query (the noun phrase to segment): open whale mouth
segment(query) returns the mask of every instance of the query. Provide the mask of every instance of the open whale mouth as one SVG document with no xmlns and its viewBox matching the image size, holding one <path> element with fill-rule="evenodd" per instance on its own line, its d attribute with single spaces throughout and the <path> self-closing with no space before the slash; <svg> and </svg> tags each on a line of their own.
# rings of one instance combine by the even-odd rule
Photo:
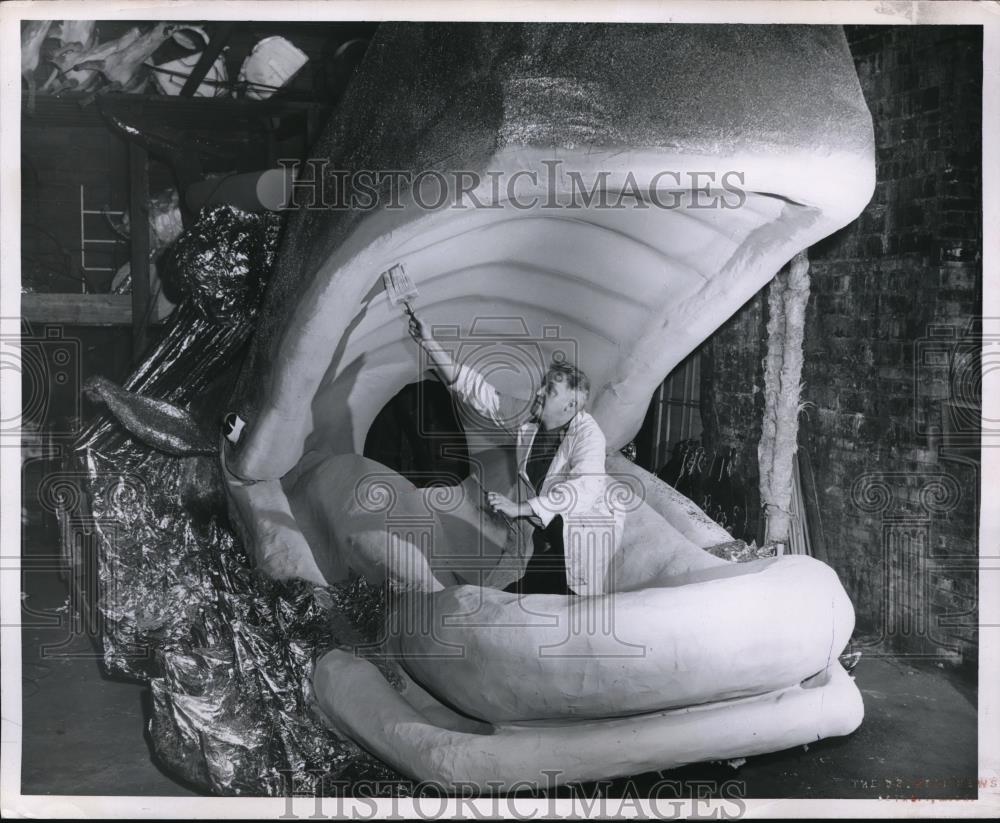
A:
<svg viewBox="0 0 1000 823">
<path fill-rule="evenodd" d="M 606 435 L 609 452 L 623 447 L 639 430 L 653 392 L 671 370 L 772 277 L 792 255 L 847 222 L 867 202 L 871 183 L 865 157 L 842 152 L 828 172 L 811 174 L 809 192 L 789 169 L 815 166 L 812 148 L 798 147 L 779 156 L 696 157 L 663 151 L 562 150 L 557 159 L 572 172 L 536 191 L 519 191 L 520 203 L 538 194 L 538 202 L 527 209 L 507 197 L 490 208 L 423 208 L 411 197 L 402 209 L 367 212 L 344 242 L 323 256 L 300 298 L 282 311 L 283 330 L 271 337 L 266 369 L 238 413 L 249 422 L 238 446 L 227 447 L 226 464 L 234 476 L 255 481 L 241 516 L 255 535 L 284 545 L 268 553 L 304 557 L 329 551 L 327 545 L 308 547 L 288 492 L 328 457 L 361 454 L 374 418 L 403 387 L 421 381 L 432 365 L 408 336 L 406 317 L 382 291 L 380 273 L 401 262 L 420 293 L 413 305 L 456 361 L 473 367 L 501 392 L 525 400 L 527 416 L 539 419 L 546 400 L 535 393 L 550 362 L 563 358 L 579 365 L 591 378 L 590 411 Z M 577 179 L 593 192 L 602 180 L 610 192 L 629 175 L 649 199 L 664 166 L 720 177 L 737 162 L 748 185 L 731 207 L 699 208 L 697 200 L 711 195 L 722 203 L 726 190 L 663 189 L 656 196 L 678 207 L 665 209 L 634 200 L 621 208 L 582 203 Z M 508 175 L 551 168 L 552 152 L 520 149 L 492 154 L 489 164 Z M 568 206 L 546 210 L 542 196 L 554 192 Z M 860 194 L 844 184 L 843 170 L 863 183 Z M 333 228 L 347 218 L 336 213 L 325 218 Z"/>
<path fill-rule="evenodd" d="M 414 305 L 456 361 L 473 365 L 505 394 L 531 398 L 548 362 L 565 356 L 591 378 L 590 410 L 606 436 L 609 453 L 624 446 L 639 430 L 652 393 L 669 372 L 774 276 L 792 256 L 855 219 L 875 187 L 872 127 L 842 31 L 833 27 L 553 26 L 480 26 L 469 40 L 446 27 L 394 25 L 382 27 L 318 152 L 349 171 L 400 169 L 472 180 L 457 197 L 431 206 L 415 184 L 391 208 L 302 210 L 289 227 L 262 321 L 233 405 L 246 424 L 242 438 L 223 453 L 230 494 L 245 541 L 269 572 L 323 582 L 356 572 L 340 549 L 353 551 L 377 572 L 392 572 L 369 554 L 385 543 L 387 510 L 374 511 L 357 489 L 364 476 L 380 500 L 403 501 L 413 490 L 361 457 L 369 427 L 386 402 L 429 369 L 408 334 L 405 317 L 381 290 L 381 273 L 401 263 L 420 293 Z M 815 588 L 796 592 L 817 622 L 789 628 L 787 686 L 822 669 L 813 640 L 824 633 L 820 657 L 849 637 L 854 615 L 832 572 L 806 557 L 780 574 L 813 576 Z M 342 661 L 329 667 L 325 707 L 386 758 L 401 739 L 385 733 L 394 723 L 417 729 L 425 721 L 406 708 L 363 700 L 347 713 L 356 689 L 381 688 L 359 663 Z M 510 691 L 499 699 L 466 659 L 469 702 L 480 718 L 518 719 L 524 681 L 550 682 L 548 664 L 527 652 L 490 681 Z M 861 720 L 856 690 L 834 677 L 845 710 L 834 725 L 818 730 L 793 718 L 765 741 L 747 739 L 732 756 L 851 729 Z M 673 500 L 657 511 L 663 535 L 715 534 L 695 509 Z M 660 743 L 689 721 L 677 715 L 631 767 L 720 756 L 725 747 L 689 748 L 664 761 Z M 467 587 L 442 585 L 436 571 L 412 580 L 435 601 L 462 610 Z M 423 536 L 411 523 L 402 544 L 428 555 L 441 533 L 464 534 L 457 515 L 445 530 L 436 519 Z M 744 694 L 678 678 L 680 706 Z M 412 755 L 462 763 L 463 743 L 453 739 Z M 578 675 L 584 685 L 627 682 L 614 666 L 596 666 Z M 573 702 L 562 693 L 524 717 L 544 719 L 555 704 L 572 714 Z M 463 684 L 425 660 L 426 682 L 439 678 L 445 693 Z M 651 680 L 630 712 L 654 708 L 661 682 Z M 591 729 L 608 746 L 633 727 L 594 724 Z M 662 612 L 639 593 L 631 600 L 647 626 Z M 712 662 L 695 643 L 690 667 L 712 680 Z M 575 743 L 560 731 L 551 740 L 575 764 Z M 674 591 L 696 615 L 697 584 Z M 717 732 L 729 726 L 730 708 L 715 704 Z M 776 699 L 747 709 L 785 717 Z M 809 714 L 814 689 L 788 699 Z M 495 643 L 501 656 L 523 633 L 513 632 Z M 729 660 L 741 649 L 708 650 Z M 516 764 L 519 736 L 513 735 L 509 755 Z M 776 590 L 796 593 L 791 577 Z M 775 689 L 763 675 L 753 688 Z M 540 397 L 525 406 L 538 415 Z M 507 539 L 501 524 L 491 540 Z"/>
<path fill-rule="evenodd" d="M 421 381 L 432 365 L 408 336 L 406 316 L 383 290 L 381 273 L 401 263 L 419 294 L 413 305 L 456 362 L 472 366 L 502 393 L 527 399 L 523 410 L 538 417 L 545 402 L 535 394 L 551 361 L 566 358 L 590 377 L 589 409 L 614 453 L 632 439 L 641 425 L 651 396 L 669 372 L 774 276 L 793 255 L 850 222 L 867 204 L 874 186 L 873 130 L 843 33 L 837 27 L 480 26 L 475 55 L 463 52 L 448 27 L 387 25 L 381 29 L 334 121 L 315 151 L 340 171 L 312 179 L 322 204 L 327 188 L 356 206 L 367 193 L 366 208 L 301 208 L 291 221 L 232 409 L 247 423 L 238 444 L 224 444 L 224 465 L 243 534 L 271 572 L 322 581 L 349 570 L 328 560 L 335 525 L 302 522 L 304 510 L 334 523 L 339 507 L 321 502 L 309 479 L 333 456 L 361 456 L 372 421 L 401 388 Z M 397 188 L 361 190 L 360 181 L 394 168 Z M 696 58 L 724 51 L 729 61 L 714 74 L 699 69 Z M 342 487 L 347 462 L 331 481 L 341 497 L 357 497 L 358 479 Z M 594 60 L 593 54 L 627 54 L 627 64 Z M 471 79 L 454 70 L 470 60 Z M 427 48 L 449 57 L 427 62 Z"/>
</svg>

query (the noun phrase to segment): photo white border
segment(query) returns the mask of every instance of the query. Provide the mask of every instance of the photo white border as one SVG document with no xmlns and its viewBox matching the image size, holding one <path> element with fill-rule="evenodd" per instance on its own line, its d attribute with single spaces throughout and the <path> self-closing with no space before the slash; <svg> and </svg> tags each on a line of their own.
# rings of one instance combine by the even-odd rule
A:
<svg viewBox="0 0 1000 823">
<path fill-rule="evenodd" d="M 723 23 L 873 24 L 878 25 L 961 24 L 983 26 L 983 159 L 983 317 L 1000 319 L 1000 293 L 992 276 L 1000 259 L 1000 12 L 1000 4 L 985 2 L 874 2 L 862 0 L 820 2 L 733 0 L 698 2 L 584 0 L 501 2 L 480 0 L 302 0 L 298 2 L 210 0 L 187 1 L 153 0 L 18 2 L 0 3 L 0 334 L 20 334 L 20 20 L 25 19 L 86 19 L 344 21 L 410 20 Z M 0 649 L 2 653 L 2 725 L 0 729 L 0 813 L 3 817 L 282 818 L 288 811 L 287 799 L 138 797 L 30 796 L 20 795 L 21 690 L 20 631 L 20 463 L 16 448 L 0 447 Z M 979 723 L 979 779 L 1000 784 L 1000 734 L 996 731 L 1000 685 L 1000 548 L 1000 522 L 1000 509 L 993 494 L 998 473 L 998 454 L 984 442 L 981 461 Z M 979 800 L 745 800 L 747 817 L 1000 817 L 1000 788 L 980 790 Z M 573 801 L 516 799 L 499 801 L 500 810 L 541 819 L 548 813 L 564 816 L 574 812 Z M 339 807 L 348 817 L 353 810 L 370 820 L 373 802 L 383 814 L 419 811 L 403 800 L 342 800 Z M 1000 422 L 998 371 L 991 372 L 983 362 L 983 420 Z M 21 405 L 21 383 L 4 372 L 0 393 L 3 420 Z M 497 801 L 487 798 L 479 801 L 451 800 L 445 817 L 458 811 L 470 818 L 474 804 L 485 816 L 497 810 Z M 625 817 L 662 816 L 665 806 L 625 803 L 620 812 Z M 295 815 L 306 819 L 315 812 L 314 800 L 301 797 L 291 808 Z M 720 800 L 693 810 L 701 816 L 732 809 Z M 323 806 L 327 813 L 337 810 L 332 797 Z"/>
</svg>

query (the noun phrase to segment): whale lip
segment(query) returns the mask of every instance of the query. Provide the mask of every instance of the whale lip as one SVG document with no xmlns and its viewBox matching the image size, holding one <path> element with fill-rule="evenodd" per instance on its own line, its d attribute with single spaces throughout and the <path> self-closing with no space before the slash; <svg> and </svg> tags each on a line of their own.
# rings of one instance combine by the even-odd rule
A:
<svg viewBox="0 0 1000 823">
<path fill-rule="evenodd" d="M 776 751 L 855 731 L 864 717 L 860 691 L 848 674 L 837 664 L 815 676 L 811 689 L 798 684 L 762 694 L 691 707 L 621 717 L 557 722 L 503 723 L 488 731 L 467 724 L 446 706 L 431 699 L 415 705 L 393 689 L 371 663 L 334 650 L 319 661 L 313 680 L 321 714 L 327 723 L 399 769 L 419 779 L 457 790 L 471 785 L 494 791 L 507 791 L 530 784 L 577 783 L 620 777 L 707 760 L 724 760 Z"/>
</svg>

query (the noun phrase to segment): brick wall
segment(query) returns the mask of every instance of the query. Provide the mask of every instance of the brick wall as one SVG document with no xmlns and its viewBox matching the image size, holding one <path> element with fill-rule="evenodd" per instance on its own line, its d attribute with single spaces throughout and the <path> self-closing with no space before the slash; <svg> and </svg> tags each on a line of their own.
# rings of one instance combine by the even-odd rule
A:
<svg viewBox="0 0 1000 823">
<path fill-rule="evenodd" d="M 979 318 L 981 311 L 981 29 L 974 27 L 846 27 L 860 80 L 875 123 L 877 183 L 874 197 L 858 220 L 810 250 L 812 289 L 807 315 L 803 399 L 809 403 L 801 421 L 800 449 L 814 472 L 825 553 L 855 602 L 860 632 L 893 652 L 974 663 L 976 655 L 976 565 L 978 522 Z M 705 378 L 702 388 L 706 444 L 711 448 L 737 446 L 742 456 L 742 478 L 756 498 L 756 447 L 759 437 L 767 291 L 751 301 L 705 345 Z"/>
</svg>

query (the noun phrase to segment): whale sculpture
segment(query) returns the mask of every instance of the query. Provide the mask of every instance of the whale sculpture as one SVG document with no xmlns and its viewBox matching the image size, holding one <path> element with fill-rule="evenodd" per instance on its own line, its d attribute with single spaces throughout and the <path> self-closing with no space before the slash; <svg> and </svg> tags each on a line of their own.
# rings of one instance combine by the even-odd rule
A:
<svg viewBox="0 0 1000 823">
<path fill-rule="evenodd" d="M 332 651 L 317 663 L 312 686 L 329 725 L 411 777 L 502 790 L 534 781 L 574 782 L 780 749 L 855 730 L 864 715 L 859 691 L 836 660 L 854 629 L 852 607 L 832 569 L 807 556 L 729 564 L 704 550 L 731 538 L 688 500 L 616 454 L 638 431 L 652 394 L 663 378 L 797 253 L 856 218 L 875 186 L 872 127 L 842 30 L 825 26 L 517 25 L 388 24 L 381 26 L 336 116 L 314 152 L 331 165 L 315 167 L 305 206 L 288 225 L 262 318 L 230 408 L 246 425 L 221 451 L 233 521 L 257 564 L 271 575 L 329 583 L 359 575 L 392 582 L 400 592 L 381 651 L 399 663 L 401 685 L 350 649 Z M 381 291 L 380 273 L 400 262 L 421 293 L 415 305 L 462 362 L 477 366 L 504 393 L 525 397 L 551 357 L 570 356 L 592 378 L 591 410 L 608 438 L 608 469 L 627 519 L 605 596 L 590 598 L 508 594 L 500 589 L 523 573 L 519 529 L 484 515 L 474 479 L 424 490 L 361 455 L 368 428 L 387 400 L 427 370 L 406 332 L 405 319 Z M 514 482 L 510 456 L 466 418 L 470 452 L 479 483 L 503 492 Z"/>
</svg>

